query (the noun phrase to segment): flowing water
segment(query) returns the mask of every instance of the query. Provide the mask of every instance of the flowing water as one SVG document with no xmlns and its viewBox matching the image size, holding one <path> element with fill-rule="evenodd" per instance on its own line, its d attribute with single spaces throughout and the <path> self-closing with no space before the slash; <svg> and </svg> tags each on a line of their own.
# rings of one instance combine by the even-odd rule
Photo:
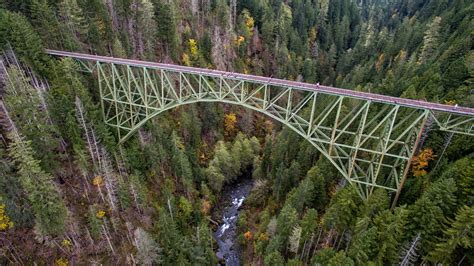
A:
<svg viewBox="0 0 474 266">
<path fill-rule="evenodd" d="M 224 206 L 222 214 L 222 221 L 214 235 L 218 245 L 218 250 L 216 254 L 220 261 L 225 261 L 225 265 L 229 266 L 240 265 L 240 249 L 237 238 L 237 223 L 239 211 L 252 186 L 252 180 L 247 179 L 237 184 L 226 187 L 223 192 L 222 201 L 221 201 Z"/>
</svg>

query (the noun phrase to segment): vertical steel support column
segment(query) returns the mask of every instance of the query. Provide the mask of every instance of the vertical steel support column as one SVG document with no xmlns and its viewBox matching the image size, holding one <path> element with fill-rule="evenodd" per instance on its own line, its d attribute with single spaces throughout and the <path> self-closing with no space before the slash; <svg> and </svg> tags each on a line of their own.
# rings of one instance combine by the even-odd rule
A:
<svg viewBox="0 0 474 266">
<path fill-rule="evenodd" d="M 100 64 L 97 60 L 96 64 L 97 70 L 98 82 L 99 86 L 100 100 L 101 108 L 104 122 L 107 123 L 106 119 L 104 103 L 104 96 L 103 92 L 101 76 L 100 69 Z"/>
<path fill-rule="evenodd" d="M 312 130 L 312 126 L 314 117 L 315 108 L 316 106 L 317 92 L 314 92 L 313 94 L 313 98 L 311 110 L 309 122 L 307 132 L 307 138 L 309 138 L 311 134 Z"/>
<path fill-rule="evenodd" d="M 418 132 L 416 140 L 407 163 L 402 176 L 399 187 L 398 186 L 397 191 L 391 206 L 392 209 L 395 208 L 397 202 L 400 195 L 410 169 L 411 164 L 419 143 L 421 139 L 429 113 L 429 111 L 425 109 L 422 116 L 424 116 L 422 122 L 420 126 L 420 130 Z"/>
</svg>

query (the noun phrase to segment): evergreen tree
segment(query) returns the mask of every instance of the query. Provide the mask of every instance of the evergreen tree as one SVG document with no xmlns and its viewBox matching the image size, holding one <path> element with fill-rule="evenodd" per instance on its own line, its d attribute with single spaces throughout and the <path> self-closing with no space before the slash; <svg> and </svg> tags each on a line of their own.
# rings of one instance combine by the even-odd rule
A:
<svg viewBox="0 0 474 266">
<path fill-rule="evenodd" d="M 84 42 L 86 41 L 86 35 L 88 31 L 88 27 L 86 19 L 84 13 L 83 9 L 79 6 L 76 0 L 64 0 L 59 3 L 59 15 L 61 20 L 65 27 L 76 40 L 77 43 Z"/>
<path fill-rule="evenodd" d="M 193 176 L 191 166 L 187 156 L 184 151 L 184 145 L 181 141 L 181 139 L 177 136 L 176 132 L 173 132 L 171 140 L 173 144 L 172 147 L 172 168 L 175 174 L 180 177 L 189 194 L 193 188 L 192 180 L 193 182 Z"/>
<path fill-rule="evenodd" d="M 155 263 L 161 263 L 160 253 L 161 249 L 155 241 L 148 233 L 141 228 L 137 228 L 134 232 L 134 243 L 137 250 L 137 259 L 140 264 L 145 265 L 152 265 Z"/>
<path fill-rule="evenodd" d="M 44 38 L 45 42 L 49 48 L 61 48 L 62 38 L 67 38 L 67 35 L 62 37 L 61 27 L 59 22 L 54 12 L 51 8 L 46 0 L 33 0 L 31 4 L 31 17 L 32 23 L 35 28 L 40 35 L 48 38 Z"/>
<path fill-rule="evenodd" d="M 160 1 L 154 1 L 155 13 L 154 17 L 156 21 L 157 27 L 157 37 L 161 42 L 164 51 L 164 55 L 170 55 L 172 59 L 177 60 L 178 51 L 178 35 L 177 31 L 175 14 L 171 4 Z"/>
<path fill-rule="evenodd" d="M 404 235 L 404 231 L 405 225 L 407 221 L 407 211 L 403 208 L 399 208 L 401 207 L 395 209 L 393 213 L 388 210 L 386 210 L 378 214 L 374 219 L 374 223 L 378 230 L 378 234 L 377 238 L 378 248 L 377 260 L 379 264 L 391 264 L 395 263 L 398 259 L 398 253 L 400 245 Z"/>
<path fill-rule="evenodd" d="M 355 265 L 351 258 L 347 257 L 344 251 L 339 251 L 330 259 L 329 260 L 327 263 L 328 266 L 349 265 Z"/>
<path fill-rule="evenodd" d="M 308 241 L 311 237 L 312 233 L 314 232 L 318 225 L 318 214 L 316 210 L 314 209 L 308 209 L 301 220 L 301 226 L 302 230 L 301 235 L 301 242 L 303 242 Z"/>
<path fill-rule="evenodd" d="M 11 143 L 9 147 L 9 154 L 13 159 L 17 167 L 20 180 L 23 188 L 27 195 L 33 211 L 35 215 L 37 234 L 42 235 L 60 235 L 65 231 L 66 227 L 67 209 L 59 192 L 50 175 L 45 172 L 40 168 L 39 161 L 34 159 L 34 153 L 31 147 L 31 141 L 26 140 L 15 130 L 9 136 Z"/>
<path fill-rule="evenodd" d="M 426 62 L 433 54 L 435 50 L 438 45 L 440 34 L 440 29 L 441 17 L 435 17 L 431 23 L 429 24 L 424 36 L 423 45 L 420 56 L 419 61 L 419 63 L 426 63 Z"/>
<path fill-rule="evenodd" d="M 441 239 L 442 241 L 436 244 L 436 248 L 429 253 L 429 258 L 434 262 L 440 262 L 448 264 L 453 262 L 453 256 L 456 250 L 462 250 L 461 254 L 467 254 L 474 246 L 474 207 L 470 206 L 463 206 L 458 211 L 454 221 L 452 221 L 450 227 L 444 231 L 444 235 Z M 472 256 L 467 259 L 472 260 Z"/>
<path fill-rule="evenodd" d="M 463 205 L 472 205 L 474 201 L 474 175 L 471 174 L 474 172 L 474 159 L 470 157 L 466 157 L 459 160 L 455 162 L 445 171 L 441 175 L 440 179 L 447 179 L 451 178 L 454 179 L 459 190 L 458 199 L 459 199 L 458 204 Z"/>
<path fill-rule="evenodd" d="M 351 186 L 347 186 L 336 193 L 331 200 L 329 207 L 326 212 L 323 219 L 326 227 L 329 228 L 333 228 L 340 232 L 346 229 L 350 229 L 353 225 L 354 227 L 355 219 L 359 212 L 359 208 L 361 205 L 361 199 L 356 190 Z"/>
<path fill-rule="evenodd" d="M 30 80 L 20 68 L 13 66 L 7 69 L 8 79 L 5 88 L 4 101 L 10 115 L 13 119 L 18 130 L 28 139 L 32 141 L 31 145 L 34 150 L 36 158 L 40 160 L 41 166 L 49 172 L 53 172 L 57 168 L 60 157 L 58 153 L 59 147 L 58 130 L 51 123 L 45 98 L 46 98 L 42 88 L 35 88 L 30 84 Z"/>
<path fill-rule="evenodd" d="M 421 246 L 423 253 L 425 253 L 430 250 L 431 250 L 436 241 L 436 237 L 443 228 L 443 224 L 445 221 L 442 210 L 432 202 L 427 199 L 426 197 L 422 197 L 413 204 L 409 207 L 410 213 L 410 222 L 407 227 L 408 231 L 413 233 L 409 234 L 412 235 L 419 232 L 422 238 Z"/>
<path fill-rule="evenodd" d="M 285 205 L 281 212 L 278 216 L 276 223 L 276 235 L 271 239 L 269 244 L 266 250 L 266 253 L 269 254 L 275 251 L 285 252 L 284 248 L 286 248 L 288 244 L 289 238 L 291 234 L 293 229 L 297 224 L 298 219 L 297 212 L 294 208 L 288 205 Z"/>
<path fill-rule="evenodd" d="M 328 265 L 329 261 L 336 255 L 336 251 L 334 249 L 330 248 L 323 248 L 325 249 L 318 250 L 315 255 L 312 259 L 312 264 L 319 265 Z"/>
<path fill-rule="evenodd" d="M 8 43 L 14 51 L 19 57 L 21 61 L 36 71 L 41 75 L 47 75 L 52 73 L 52 67 L 50 59 L 44 52 L 44 48 L 41 40 L 38 34 L 36 33 L 31 25 L 23 15 L 7 11 L 0 9 L 0 47 L 5 47 Z"/>
<path fill-rule="evenodd" d="M 265 256 L 264 262 L 265 260 L 265 265 L 270 265 L 281 266 L 285 265 L 285 261 L 282 255 L 277 251 L 275 251 Z"/>
</svg>

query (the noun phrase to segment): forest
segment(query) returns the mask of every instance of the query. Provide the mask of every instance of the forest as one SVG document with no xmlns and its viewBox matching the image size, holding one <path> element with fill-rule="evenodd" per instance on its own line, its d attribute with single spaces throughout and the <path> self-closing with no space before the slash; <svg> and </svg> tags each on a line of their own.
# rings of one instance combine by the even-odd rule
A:
<svg viewBox="0 0 474 266">
<path fill-rule="evenodd" d="M 322 84 L 360 91 L 474 108 L 474 2 L 466 0 L 109 0 L 0 0 L 0 265 L 231 265 L 218 255 L 215 236 L 228 190 L 246 180 L 252 184 L 236 219 L 235 240 L 241 265 L 474 265 L 474 137 L 426 128 L 418 151 L 413 158 L 403 190 L 396 204 L 391 207 L 395 193 L 376 188 L 369 198 L 363 199 L 328 160 L 306 140 L 290 129 L 260 113 L 234 105 L 219 103 L 196 103 L 175 108 L 151 119 L 122 145 L 115 131 L 105 124 L 101 111 L 97 80 L 81 71 L 81 67 L 74 59 L 49 56 L 45 48 L 198 67 Z"/>
</svg>

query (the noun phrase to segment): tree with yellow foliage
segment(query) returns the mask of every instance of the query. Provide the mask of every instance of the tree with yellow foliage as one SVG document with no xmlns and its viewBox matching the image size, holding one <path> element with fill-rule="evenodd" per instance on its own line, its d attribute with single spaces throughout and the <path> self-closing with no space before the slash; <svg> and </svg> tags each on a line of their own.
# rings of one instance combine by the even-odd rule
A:
<svg viewBox="0 0 474 266">
<path fill-rule="evenodd" d="M 201 52 L 199 49 L 198 42 L 194 39 L 190 38 L 187 42 L 187 46 L 188 46 L 187 52 L 182 53 L 182 58 L 181 58 L 184 65 L 189 66 L 199 66 L 204 67 L 205 65 L 205 61 Z"/>
<path fill-rule="evenodd" d="M 69 265 L 69 261 L 66 259 L 62 258 L 58 258 L 57 260 L 56 258 L 54 265 L 57 266 L 65 266 Z"/>
<path fill-rule="evenodd" d="M 13 223 L 10 219 L 5 212 L 5 206 L 4 204 L 0 204 L 0 231 L 3 231 L 13 227 Z"/>
<path fill-rule="evenodd" d="M 239 35 L 235 40 L 235 42 L 236 46 L 240 46 L 245 40 L 245 37 L 241 35 Z"/>
<path fill-rule="evenodd" d="M 236 136 L 237 130 L 237 119 L 236 114 L 231 112 L 231 113 L 226 114 L 224 120 L 224 124 L 225 130 L 224 134 L 227 139 L 231 139 Z"/>
<path fill-rule="evenodd" d="M 419 154 L 414 157 L 412 161 L 412 168 L 413 176 L 418 177 L 419 177 L 423 176 L 427 174 L 426 167 L 428 166 L 429 162 L 433 160 L 436 156 L 434 154 L 432 149 L 431 148 L 427 148 L 422 150 Z"/>
<path fill-rule="evenodd" d="M 190 52 L 193 57 L 197 56 L 198 55 L 198 51 L 197 42 L 195 39 L 189 39 L 188 42 Z"/>
</svg>

